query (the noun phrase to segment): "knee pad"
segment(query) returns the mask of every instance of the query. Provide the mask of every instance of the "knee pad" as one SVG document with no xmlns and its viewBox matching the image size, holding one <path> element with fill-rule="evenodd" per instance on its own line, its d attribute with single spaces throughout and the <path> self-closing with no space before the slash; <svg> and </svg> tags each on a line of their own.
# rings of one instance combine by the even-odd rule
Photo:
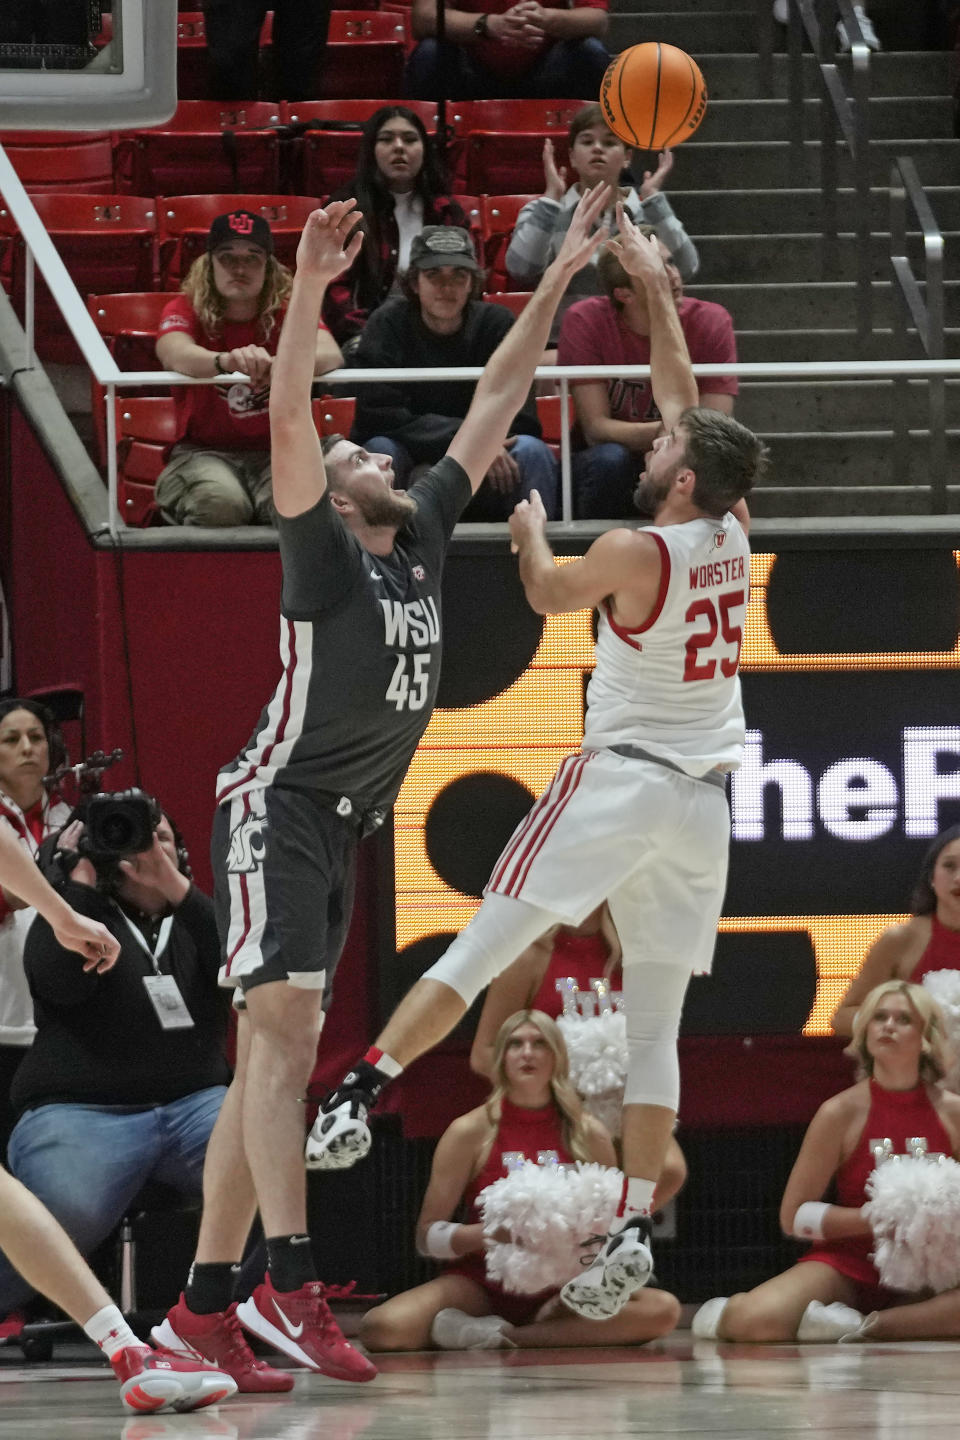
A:
<svg viewBox="0 0 960 1440">
<path fill-rule="evenodd" d="M 501 895 L 489 894 L 474 917 L 439 960 L 422 977 L 440 981 L 456 991 L 468 1006 L 491 981 L 504 970 L 536 939 L 557 922 L 558 917 L 549 912 Z"/>
<path fill-rule="evenodd" d="M 623 970 L 623 988 L 626 1016 L 628 1067 L 624 1103 L 657 1105 L 676 1111 L 679 1103 L 679 1067 L 677 1053 L 677 1040 L 682 1007 L 690 972 L 678 966 L 625 963 Z"/>
</svg>

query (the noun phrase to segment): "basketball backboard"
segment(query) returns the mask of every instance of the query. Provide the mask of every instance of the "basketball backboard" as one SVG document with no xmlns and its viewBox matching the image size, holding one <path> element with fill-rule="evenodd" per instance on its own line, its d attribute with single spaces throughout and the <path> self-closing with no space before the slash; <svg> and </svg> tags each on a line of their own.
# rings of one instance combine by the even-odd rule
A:
<svg viewBox="0 0 960 1440">
<path fill-rule="evenodd" d="M 104 0 L 102 5 L 85 0 L 0 0 L 0 129 L 119 129 L 164 123 L 176 107 L 176 44 L 177 0 Z M 101 7 L 106 23 L 107 43 L 96 50 L 89 42 L 90 31 L 96 36 Z"/>
</svg>

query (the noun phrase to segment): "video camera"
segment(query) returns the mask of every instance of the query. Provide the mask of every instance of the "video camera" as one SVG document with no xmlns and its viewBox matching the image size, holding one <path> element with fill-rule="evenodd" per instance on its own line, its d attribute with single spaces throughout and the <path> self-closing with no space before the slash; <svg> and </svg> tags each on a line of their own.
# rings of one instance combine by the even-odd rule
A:
<svg viewBox="0 0 960 1440">
<path fill-rule="evenodd" d="M 68 777 L 72 776 L 81 794 L 66 824 L 80 819 L 86 828 L 78 844 L 78 853 L 87 858 L 99 869 L 130 855 L 150 850 L 162 812 L 157 800 L 136 787 L 116 792 L 100 792 L 100 782 L 105 770 L 123 758 L 123 751 L 118 749 L 108 755 L 99 750 L 77 765 L 63 767 L 44 782 L 58 789 Z"/>
</svg>

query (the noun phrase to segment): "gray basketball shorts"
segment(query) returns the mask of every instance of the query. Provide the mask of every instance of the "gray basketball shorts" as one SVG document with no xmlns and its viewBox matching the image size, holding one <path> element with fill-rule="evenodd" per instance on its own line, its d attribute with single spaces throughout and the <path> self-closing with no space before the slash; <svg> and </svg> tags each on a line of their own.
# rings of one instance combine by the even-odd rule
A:
<svg viewBox="0 0 960 1440">
<path fill-rule="evenodd" d="M 216 811 L 210 844 L 215 881 L 214 900 L 222 950 L 219 984 L 245 991 L 265 983 L 284 981 L 299 988 L 324 990 L 324 1009 L 328 1008 L 335 971 L 349 928 L 353 906 L 358 828 L 355 820 L 345 819 L 307 793 L 273 788 L 253 790 L 225 801 Z"/>
</svg>

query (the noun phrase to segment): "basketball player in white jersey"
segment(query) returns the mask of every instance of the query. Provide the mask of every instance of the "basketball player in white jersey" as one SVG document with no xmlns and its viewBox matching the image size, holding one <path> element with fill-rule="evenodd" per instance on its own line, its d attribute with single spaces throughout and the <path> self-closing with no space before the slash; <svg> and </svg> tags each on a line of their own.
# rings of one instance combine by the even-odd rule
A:
<svg viewBox="0 0 960 1440">
<path fill-rule="evenodd" d="M 388 1079 L 448 1033 L 481 989 L 552 923 L 577 924 L 605 897 L 622 943 L 629 1058 L 623 1125 L 625 1189 L 620 1216 L 593 1264 L 564 1288 L 563 1298 L 577 1313 L 600 1319 L 616 1313 L 653 1270 L 648 1242 L 653 1192 L 677 1110 L 679 1081 L 676 1041 L 684 996 L 691 973 L 709 973 L 726 880 L 730 825 L 724 776 L 739 765 L 745 736 L 738 667 L 749 585 L 748 513 L 743 499 L 764 467 L 764 446 L 749 430 L 721 412 L 696 408 L 697 388 L 658 243 L 641 235 L 618 206 L 619 241 L 609 241 L 634 284 L 643 286 L 650 314 L 652 387 L 666 433 L 656 440 L 637 490 L 637 505 L 655 518 L 650 527 L 607 531 L 580 560 L 557 568 L 545 535 L 545 513 L 537 498 L 519 504 L 509 523 L 528 602 L 541 615 L 598 607 L 597 665 L 589 685 L 583 751 L 563 761 L 552 784 L 517 829 L 495 867 L 481 908 L 462 934 L 405 998 L 372 1049 L 325 1104 L 311 1140 L 329 1168 L 351 1163 L 370 1146 L 365 1114 Z M 444 1254 L 445 1235 L 437 1231 L 436 1255 Z"/>
</svg>

